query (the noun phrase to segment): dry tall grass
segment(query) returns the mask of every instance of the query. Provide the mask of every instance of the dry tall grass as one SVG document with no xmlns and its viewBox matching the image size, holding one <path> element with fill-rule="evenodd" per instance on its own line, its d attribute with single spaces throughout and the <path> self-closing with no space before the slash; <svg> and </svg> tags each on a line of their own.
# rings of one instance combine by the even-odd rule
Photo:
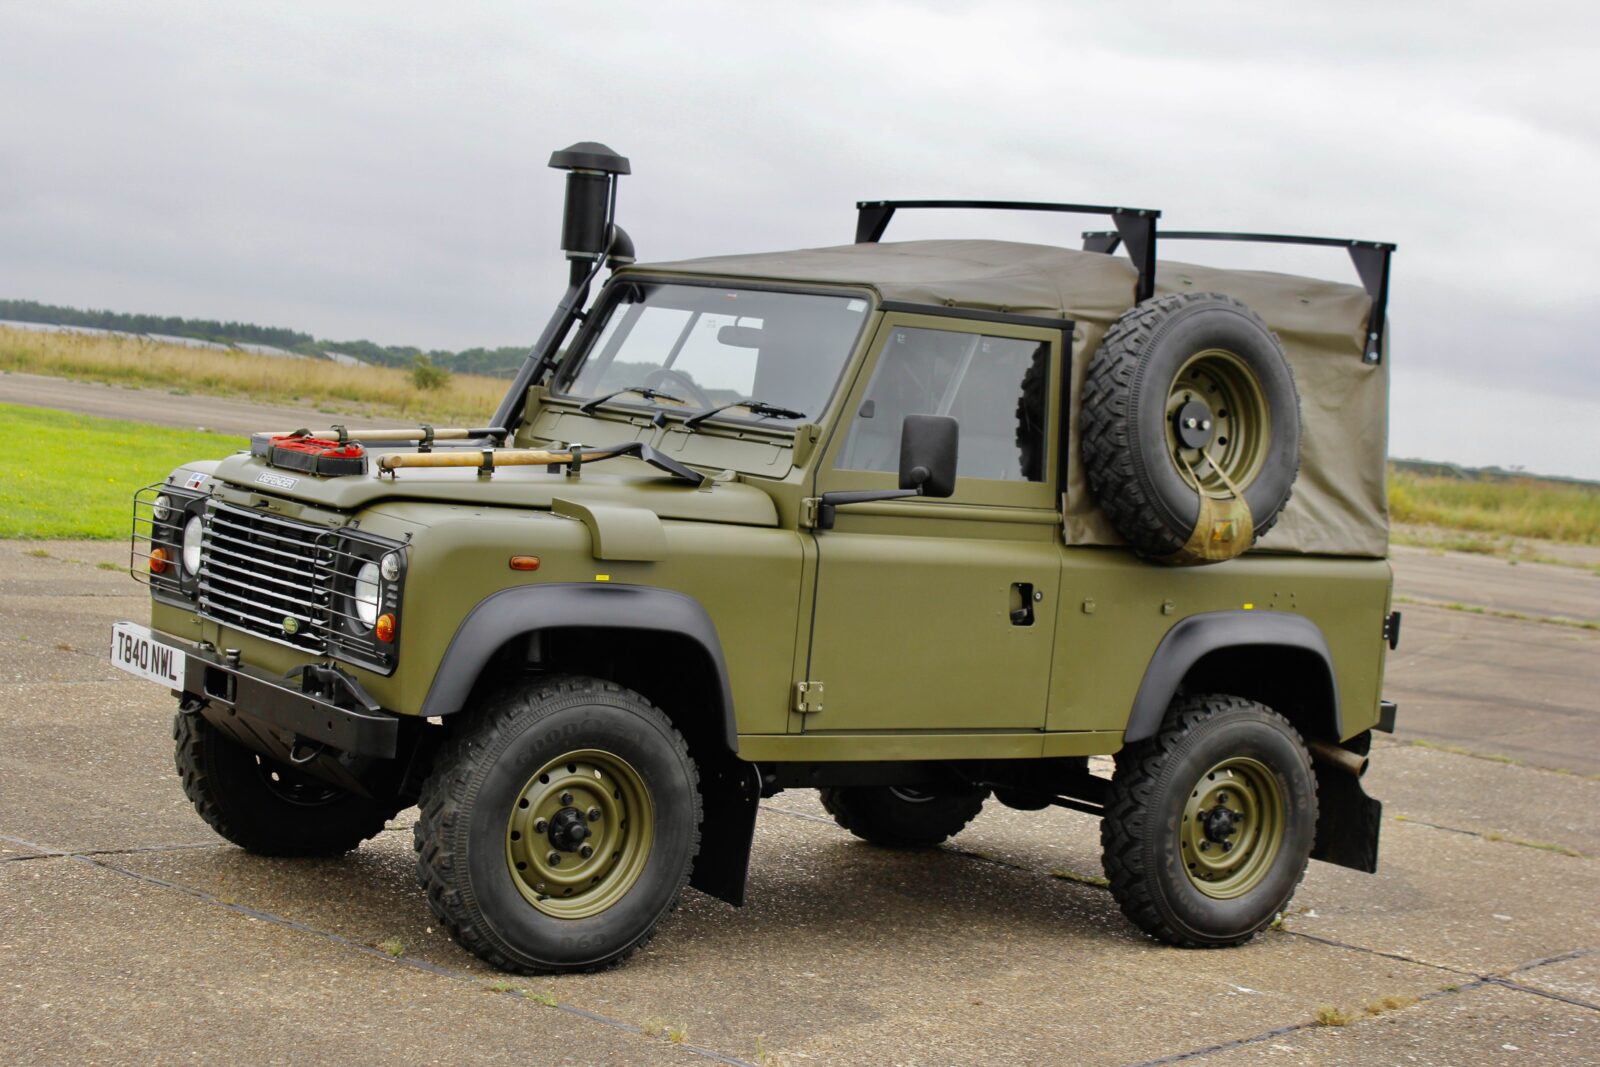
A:
<svg viewBox="0 0 1600 1067">
<path fill-rule="evenodd" d="M 307 406 L 366 416 L 406 416 L 443 424 L 482 424 L 492 415 L 508 384 L 502 379 L 456 374 L 440 388 L 424 391 L 417 389 L 408 370 L 375 366 L 351 367 L 320 360 L 299 360 L 180 346 L 118 336 L 62 334 L 0 328 L 0 370 L 57 376 L 186 393 L 244 397 L 264 403 Z"/>
<path fill-rule="evenodd" d="M 1463 479 L 1425 476 L 1390 469 L 1388 487 L 1391 519 L 1398 523 L 1411 523 L 1494 534 L 1591 545 L 1600 544 L 1600 489 L 1530 477 L 1513 480 Z"/>
</svg>

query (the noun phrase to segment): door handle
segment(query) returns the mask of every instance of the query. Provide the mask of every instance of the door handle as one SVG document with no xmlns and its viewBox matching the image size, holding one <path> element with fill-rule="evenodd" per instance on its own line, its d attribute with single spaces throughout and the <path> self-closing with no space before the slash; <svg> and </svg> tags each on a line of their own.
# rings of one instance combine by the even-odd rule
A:
<svg viewBox="0 0 1600 1067">
<path fill-rule="evenodd" d="M 1042 599 L 1042 594 L 1036 593 L 1033 584 L 1028 582 L 1013 582 L 1010 587 L 1010 621 L 1013 626 L 1032 626 L 1035 620 L 1034 607 L 1036 600 Z"/>
</svg>

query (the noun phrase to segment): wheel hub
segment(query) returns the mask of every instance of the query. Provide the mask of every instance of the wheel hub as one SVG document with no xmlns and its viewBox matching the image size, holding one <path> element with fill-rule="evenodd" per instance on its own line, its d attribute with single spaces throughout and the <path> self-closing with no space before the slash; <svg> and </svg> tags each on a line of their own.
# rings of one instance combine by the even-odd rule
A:
<svg viewBox="0 0 1600 1067">
<path fill-rule="evenodd" d="M 1213 415 L 1209 405 L 1198 399 L 1191 399 L 1182 405 L 1173 415 L 1175 435 L 1185 449 L 1203 449 L 1210 445 L 1213 434 Z"/>
<path fill-rule="evenodd" d="M 1277 778 L 1266 765 L 1250 757 L 1235 757 L 1219 762 L 1199 778 L 1184 808 L 1181 824 L 1181 858 L 1190 882 L 1203 894 L 1218 899 L 1231 899 L 1245 894 L 1262 882 L 1281 849 L 1287 817 L 1282 790 Z"/>
<path fill-rule="evenodd" d="M 583 814 L 573 807 L 564 807 L 550 818 L 548 829 L 548 840 L 553 847 L 562 852 L 576 851 L 591 834 Z"/>
<path fill-rule="evenodd" d="M 560 918 L 587 918 L 619 902 L 636 883 L 650 855 L 654 829 L 653 803 L 642 776 L 620 756 L 600 750 L 586 749 L 567 753 L 547 762 L 524 785 L 513 801 L 506 825 L 505 852 L 510 873 L 522 897 L 543 913 Z"/>
</svg>

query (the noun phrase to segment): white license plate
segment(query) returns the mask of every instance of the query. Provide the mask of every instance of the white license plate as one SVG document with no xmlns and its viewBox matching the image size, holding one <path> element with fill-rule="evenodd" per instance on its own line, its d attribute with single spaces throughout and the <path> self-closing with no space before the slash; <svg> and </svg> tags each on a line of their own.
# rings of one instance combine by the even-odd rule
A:
<svg viewBox="0 0 1600 1067">
<path fill-rule="evenodd" d="M 111 644 L 111 663 L 122 670 L 173 689 L 182 689 L 186 657 L 182 651 L 156 640 L 148 628 L 131 622 L 118 622 L 113 625 Z"/>
</svg>

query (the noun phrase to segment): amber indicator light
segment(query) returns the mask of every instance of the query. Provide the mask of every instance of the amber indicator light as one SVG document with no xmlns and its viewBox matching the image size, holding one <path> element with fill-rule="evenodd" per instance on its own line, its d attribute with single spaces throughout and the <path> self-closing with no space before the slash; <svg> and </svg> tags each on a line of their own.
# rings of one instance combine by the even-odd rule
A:
<svg viewBox="0 0 1600 1067">
<path fill-rule="evenodd" d="M 539 557 L 534 555 L 515 555 L 509 558 L 509 569 L 521 571 L 534 571 L 539 569 L 540 563 Z"/>
<path fill-rule="evenodd" d="M 170 555 L 166 549 L 161 547 L 156 547 L 149 553 L 148 568 L 151 573 L 160 574 L 165 572 L 169 568 Z"/>
<path fill-rule="evenodd" d="M 392 613 L 386 613 L 379 616 L 374 625 L 375 636 L 382 642 L 388 643 L 393 641 L 395 634 L 396 619 Z"/>
</svg>

